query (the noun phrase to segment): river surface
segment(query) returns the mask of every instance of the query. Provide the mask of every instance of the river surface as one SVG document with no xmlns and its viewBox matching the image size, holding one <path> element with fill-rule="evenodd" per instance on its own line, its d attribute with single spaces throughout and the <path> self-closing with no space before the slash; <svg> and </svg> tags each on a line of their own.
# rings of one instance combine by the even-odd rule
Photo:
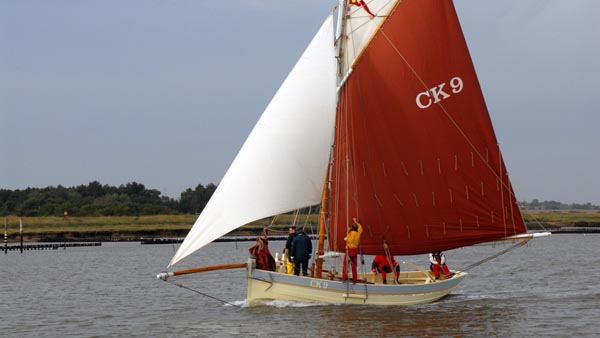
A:
<svg viewBox="0 0 600 338">
<path fill-rule="evenodd" d="M 290 302 L 272 302 L 265 305 L 245 307 L 245 269 L 201 273 L 193 277 L 182 277 L 177 281 L 190 288 L 236 305 L 227 305 L 216 300 L 156 279 L 156 274 L 162 271 L 174 253 L 175 246 L 170 244 L 144 245 L 137 243 L 104 243 L 101 247 L 71 248 L 48 251 L 35 251 L 0 253 L 0 337 L 321 337 L 595 337 L 600 336 L 600 234 L 552 235 L 531 241 L 528 246 L 517 249 L 469 271 L 470 275 L 450 296 L 431 304 L 396 307 L 306 304 Z M 179 268 L 200 265 L 245 262 L 250 242 L 212 243 L 185 260 Z M 474 246 L 445 252 L 451 269 L 463 268 L 506 247 Z M 427 256 L 398 257 L 427 267 Z M 272 253 L 281 250 L 284 241 L 270 242 Z"/>
</svg>

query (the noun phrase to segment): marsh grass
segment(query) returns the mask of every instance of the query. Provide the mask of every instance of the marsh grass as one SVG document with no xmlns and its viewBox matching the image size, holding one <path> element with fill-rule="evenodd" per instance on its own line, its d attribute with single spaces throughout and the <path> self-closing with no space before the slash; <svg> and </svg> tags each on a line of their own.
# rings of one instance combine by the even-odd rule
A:
<svg viewBox="0 0 600 338">
<path fill-rule="evenodd" d="M 138 231 L 164 229 L 168 230 L 179 229 L 188 229 L 195 219 L 195 215 L 160 215 L 156 216 L 111 216 L 89 217 L 23 217 L 24 231 L 28 233 L 69 232 L 87 232 L 110 231 Z M 19 218 L 16 216 L 8 216 L 9 230 L 18 231 L 19 225 Z"/>
<path fill-rule="evenodd" d="M 567 211 L 526 211 L 523 213 L 524 219 L 528 226 L 533 227 L 540 221 L 545 226 L 547 225 L 559 227 L 564 226 L 600 226 L 600 211 L 589 211 L 569 210 Z"/>
<path fill-rule="evenodd" d="M 79 233 L 83 236 L 87 233 L 110 233 L 147 234 L 154 235 L 174 233 L 186 234 L 199 216 L 190 214 L 182 215 L 127 216 L 69 217 L 23 217 L 24 233 L 33 236 L 42 234 Z M 578 226 L 600 226 L 600 212 L 580 211 L 527 211 L 522 214 L 529 227 L 534 229 L 539 227 L 538 222 L 545 227 Z M 267 218 L 250 223 L 239 229 L 238 233 L 250 232 L 251 233 L 259 231 L 265 227 L 269 227 L 272 233 L 287 233 L 286 228 L 292 224 L 308 229 L 311 233 L 315 233 L 318 226 L 318 214 L 311 215 L 281 215 L 274 218 Z M 19 217 L 12 215 L 5 217 L 8 227 L 8 234 L 10 238 L 19 234 Z M 0 227 L 4 222 L 0 218 Z"/>
<path fill-rule="evenodd" d="M 110 232 L 144 233 L 169 232 L 186 232 L 190 230 L 198 216 L 190 214 L 184 215 L 164 215 L 142 216 L 132 216 L 62 217 L 49 216 L 39 217 L 22 217 L 24 228 L 24 233 L 31 235 L 57 233 L 87 233 Z M 292 215 L 282 215 L 275 218 L 275 222 L 270 228 L 274 231 L 284 231 L 296 218 Z M 19 232 L 19 217 L 12 215 L 4 218 L 8 225 L 8 236 L 16 236 Z M 267 218 L 245 225 L 242 230 L 255 231 L 271 225 L 273 218 Z M 297 217 L 297 225 L 306 225 L 314 227 L 318 224 L 318 215 L 302 216 Z M 0 224 L 4 225 L 4 221 L 0 219 Z"/>
</svg>

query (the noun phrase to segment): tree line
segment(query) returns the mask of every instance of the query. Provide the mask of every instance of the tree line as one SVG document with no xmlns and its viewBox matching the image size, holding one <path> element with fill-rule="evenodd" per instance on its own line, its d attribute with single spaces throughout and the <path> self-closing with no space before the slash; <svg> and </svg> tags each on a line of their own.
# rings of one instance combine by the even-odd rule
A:
<svg viewBox="0 0 600 338">
<path fill-rule="evenodd" d="M 81 185 L 73 187 L 53 186 L 42 188 L 29 188 L 22 190 L 16 190 L 0 189 L 0 216 L 12 215 L 25 216 L 62 216 L 65 212 L 73 216 L 134 216 L 168 214 L 196 214 L 202 211 L 217 187 L 211 183 L 205 186 L 200 184 L 193 189 L 189 188 L 180 194 L 179 198 L 173 198 L 162 196 L 159 190 L 146 188 L 143 184 L 133 182 L 118 186 L 103 185 L 96 180 L 86 185 Z M 566 204 L 555 201 L 540 201 L 534 198 L 531 202 L 523 201 L 519 202 L 521 208 L 527 210 L 600 210 L 600 206 L 589 203 L 581 204 L 576 203 Z M 300 212 L 309 212 L 308 209 Z"/>
<path fill-rule="evenodd" d="M 161 195 L 159 190 L 146 188 L 143 184 L 133 182 L 118 186 L 103 185 L 96 180 L 86 185 L 81 185 L 73 187 L 53 186 L 42 188 L 29 188 L 22 190 L 16 190 L 0 189 L 0 216 L 12 215 L 27 216 L 63 216 L 66 211 L 68 215 L 77 216 L 119 216 L 173 214 L 200 213 L 217 187 L 211 183 L 204 187 L 201 183 L 193 189 L 189 188 L 181 193 L 180 197 L 176 199 Z"/>
<path fill-rule="evenodd" d="M 534 199 L 529 202 L 525 201 L 518 202 L 520 207 L 525 210 L 600 210 L 600 206 L 594 205 L 588 202 L 584 204 L 580 203 L 575 203 L 567 204 L 552 200 L 548 201 L 539 201 L 538 199 Z"/>
</svg>

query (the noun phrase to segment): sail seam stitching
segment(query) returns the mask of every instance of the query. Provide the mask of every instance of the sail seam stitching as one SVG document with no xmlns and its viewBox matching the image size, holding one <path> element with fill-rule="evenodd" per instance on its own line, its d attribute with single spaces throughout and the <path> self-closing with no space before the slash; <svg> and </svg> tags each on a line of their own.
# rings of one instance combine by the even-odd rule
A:
<svg viewBox="0 0 600 338">
<path fill-rule="evenodd" d="M 495 171 L 485 159 L 483 155 L 480 153 L 472 142 L 452 117 L 441 103 L 438 103 L 439 106 L 444 113 L 444 114 L 451 122 L 455 126 L 459 132 L 478 156 L 498 180 L 499 177 Z M 383 29 L 380 29 L 382 34 L 394 50 L 402 59 L 426 90 L 429 88 L 424 81 L 404 56 L 393 43 L 387 35 Z M 516 197 L 509 188 L 509 187 L 502 182 L 502 186 L 503 186 L 510 191 L 512 197 Z"/>
</svg>

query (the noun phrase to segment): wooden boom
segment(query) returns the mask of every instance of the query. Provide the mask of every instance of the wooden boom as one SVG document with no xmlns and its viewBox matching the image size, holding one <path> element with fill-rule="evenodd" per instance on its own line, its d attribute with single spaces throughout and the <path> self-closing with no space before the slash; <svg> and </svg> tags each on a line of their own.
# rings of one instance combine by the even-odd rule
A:
<svg viewBox="0 0 600 338">
<path fill-rule="evenodd" d="M 192 268 L 188 269 L 184 269 L 171 272 L 164 272 L 157 275 L 157 278 L 166 281 L 169 277 L 173 276 L 177 276 L 195 273 L 211 271 L 220 270 L 240 268 L 246 267 L 247 263 L 233 263 L 229 264 L 225 264 L 208 266 Z"/>
</svg>

